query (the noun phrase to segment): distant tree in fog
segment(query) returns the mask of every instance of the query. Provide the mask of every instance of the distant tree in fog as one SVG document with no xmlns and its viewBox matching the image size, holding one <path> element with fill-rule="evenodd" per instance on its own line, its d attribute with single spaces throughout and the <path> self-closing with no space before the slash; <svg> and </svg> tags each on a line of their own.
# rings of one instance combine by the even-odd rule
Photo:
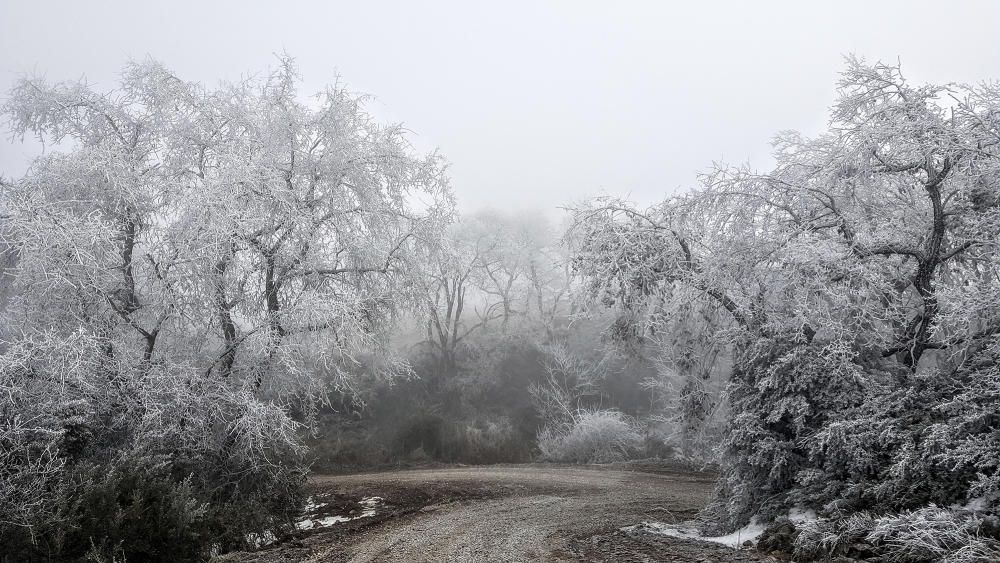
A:
<svg viewBox="0 0 1000 563">
<path fill-rule="evenodd" d="M 427 256 L 423 290 L 426 296 L 427 340 L 440 361 L 442 370 L 452 374 L 457 368 L 463 346 L 469 346 L 471 337 L 486 338 L 486 333 L 502 338 L 515 328 L 519 331 L 540 331 L 540 339 L 551 339 L 553 327 L 568 298 L 568 278 L 565 261 L 560 257 L 557 237 L 546 219 L 540 215 L 513 216 L 493 211 L 483 211 L 463 218 L 449 228 L 446 242 L 440 247 L 432 249 Z"/>
</svg>

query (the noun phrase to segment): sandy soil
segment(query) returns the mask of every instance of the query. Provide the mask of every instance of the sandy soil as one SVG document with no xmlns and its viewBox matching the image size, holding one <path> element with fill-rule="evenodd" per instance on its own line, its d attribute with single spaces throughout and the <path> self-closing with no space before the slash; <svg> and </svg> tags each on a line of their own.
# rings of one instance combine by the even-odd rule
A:
<svg viewBox="0 0 1000 563">
<path fill-rule="evenodd" d="M 542 466 L 494 466 L 450 469 L 416 470 L 336 476 L 315 476 L 310 485 L 315 497 L 342 511 L 360 498 L 378 496 L 385 500 L 377 515 L 325 528 L 300 532 L 261 552 L 226 555 L 225 561 L 386 562 L 457 561 L 479 562 L 518 561 L 638 561 L 701 562 L 761 561 L 767 559 L 752 551 L 738 551 L 711 544 L 622 532 L 619 528 L 646 520 L 674 521 L 692 518 L 710 495 L 714 476 L 682 471 L 646 472 Z"/>
</svg>

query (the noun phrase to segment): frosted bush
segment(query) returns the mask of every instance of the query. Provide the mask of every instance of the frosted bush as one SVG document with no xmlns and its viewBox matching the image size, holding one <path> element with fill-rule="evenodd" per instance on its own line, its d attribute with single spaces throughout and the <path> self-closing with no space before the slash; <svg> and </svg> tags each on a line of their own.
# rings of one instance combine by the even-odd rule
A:
<svg viewBox="0 0 1000 563">
<path fill-rule="evenodd" d="M 921 509 L 891 515 L 877 516 L 863 512 L 838 520 L 820 520 L 803 523 L 795 542 L 795 557 L 800 560 L 824 559 L 835 556 L 872 556 L 887 563 L 911 563 L 932 562 L 969 563 L 995 561 L 1000 557 L 1000 538 L 996 538 L 998 521 L 996 516 L 959 510 L 947 510 L 932 505 Z"/>
<path fill-rule="evenodd" d="M 199 379 L 189 369 L 159 366 L 133 371 L 122 365 L 100 365 L 100 340 L 80 333 L 73 339 L 47 339 L 13 344 L 0 358 L 0 543 L 13 560 L 36 560 L 44 556 L 72 559 L 87 553 L 106 559 L 156 560 L 168 552 L 179 559 L 198 559 L 213 544 L 226 549 L 244 548 L 246 533 L 285 526 L 300 505 L 303 469 L 296 425 L 281 408 L 256 398 L 241 387 L 223 381 Z"/>
<path fill-rule="evenodd" d="M 627 459 L 642 449 L 643 436 L 634 419 L 618 411 L 610 410 L 580 410 L 575 413 L 571 421 L 564 424 L 546 426 L 538 435 L 538 445 L 543 459 L 551 461 L 577 463 L 607 463 Z"/>
</svg>

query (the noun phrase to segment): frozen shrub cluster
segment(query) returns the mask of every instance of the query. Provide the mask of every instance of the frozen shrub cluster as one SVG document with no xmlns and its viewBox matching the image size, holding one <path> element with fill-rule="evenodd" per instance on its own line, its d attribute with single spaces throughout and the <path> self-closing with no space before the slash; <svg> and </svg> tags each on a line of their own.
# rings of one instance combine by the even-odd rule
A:
<svg viewBox="0 0 1000 563">
<path fill-rule="evenodd" d="M 573 414 L 572 419 L 564 424 L 558 425 L 550 424 L 543 428 L 538 437 L 538 445 L 542 458 L 550 461 L 574 463 L 607 463 L 629 459 L 643 448 L 643 436 L 635 420 L 619 411 L 607 410 L 580 410 Z"/>
<path fill-rule="evenodd" d="M 944 509 L 932 506 L 885 516 L 878 516 L 868 512 L 859 512 L 843 519 L 810 521 L 800 525 L 794 548 L 794 557 L 799 560 L 824 560 L 837 556 L 846 556 L 870 558 L 889 563 L 915 563 L 936 562 L 959 563 L 981 563 L 1000 559 L 1000 520 L 996 517 L 964 511 Z"/>
<path fill-rule="evenodd" d="M 716 497 L 706 510 L 707 533 L 727 533 L 742 526 L 754 516 L 770 519 L 782 514 L 797 501 L 805 501 L 796 495 L 798 480 L 808 474 L 818 460 L 810 457 L 806 441 L 836 417 L 838 413 L 861 404 L 869 390 L 862 382 L 866 380 L 861 367 L 850 361 L 850 354 L 843 346 L 808 344 L 791 335 L 754 341 L 738 361 L 727 391 L 733 412 L 721 444 L 725 461 Z M 811 507 L 831 499 L 810 498 L 804 505 Z"/>
<path fill-rule="evenodd" d="M 935 370 L 920 374 L 880 371 L 839 353 L 835 347 L 786 340 L 758 341 L 736 370 L 729 391 L 733 407 L 739 410 L 723 443 L 728 461 L 722 472 L 717 498 L 707 510 L 714 531 L 736 527 L 754 514 L 772 518 L 795 506 L 804 506 L 836 519 L 864 510 L 884 514 L 917 509 L 932 504 L 948 506 L 979 498 L 994 505 L 1000 498 L 1000 417 L 1000 376 L 996 344 L 970 352 L 965 363 L 953 371 Z"/>
<path fill-rule="evenodd" d="M 942 505 L 963 504 L 969 498 L 982 498 L 991 503 L 1000 500 L 1000 382 L 998 347 L 992 345 L 986 349 L 970 353 L 965 363 L 954 370 L 904 376 L 871 388 L 870 396 L 857 407 L 844 410 L 802 442 L 809 460 L 809 469 L 796 477 L 795 501 L 821 503 L 832 514 L 871 509 L 882 512 L 916 508 L 931 503 Z"/>
<path fill-rule="evenodd" d="M 6 555 L 14 560 L 73 559 L 88 556 L 95 560 L 194 560 L 211 551 L 246 547 L 246 534 L 288 527 L 300 503 L 303 478 L 295 425 L 283 411 L 223 382 L 194 378 L 189 371 L 154 368 L 142 373 L 127 372 L 123 366 L 110 364 L 100 355 L 100 340 L 78 334 L 71 340 L 51 340 L 15 346 L 0 358 L 0 539 Z"/>
</svg>

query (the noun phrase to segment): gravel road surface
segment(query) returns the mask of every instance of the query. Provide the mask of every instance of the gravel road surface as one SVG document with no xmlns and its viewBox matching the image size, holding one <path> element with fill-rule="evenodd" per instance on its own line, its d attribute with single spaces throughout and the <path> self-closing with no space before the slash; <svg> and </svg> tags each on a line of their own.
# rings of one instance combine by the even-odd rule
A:
<svg viewBox="0 0 1000 563">
<path fill-rule="evenodd" d="M 692 518 L 708 499 L 714 476 L 683 471 L 650 473 L 645 472 L 533 465 L 529 466 L 499 466 L 400 471 L 336 476 L 315 476 L 310 486 L 316 495 L 339 499 L 377 496 L 386 500 L 386 508 L 379 518 L 362 519 L 288 539 L 265 551 L 224 558 L 242 561 L 369 562 L 432 562 L 638 561 L 703 562 L 757 561 L 766 559 L 751 551 L 739 551 L 704 543 L 624 533 L 620 528 L 646 520 L 672 521 Z"/>
</svg>

